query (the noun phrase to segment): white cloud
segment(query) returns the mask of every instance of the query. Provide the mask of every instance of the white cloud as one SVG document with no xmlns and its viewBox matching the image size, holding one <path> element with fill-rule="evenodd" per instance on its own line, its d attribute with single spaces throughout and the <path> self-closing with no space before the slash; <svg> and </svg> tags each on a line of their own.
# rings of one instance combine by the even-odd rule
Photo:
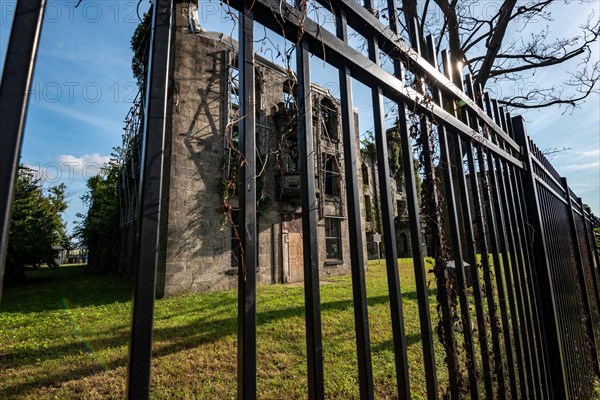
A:
<svg viewBox="0 0 600 400">
<path fill-rule="evenodd" d="M 600 162 L 594 162 L 590 163 L 576 164 L 571 164 L 564 167 L 562 167 L 566 170 L 585 170 L 595 168 L 600 168 Z"/>
<path fill-rule="evenodd" d="M 82 182 L 86 179 L 99 173 L 102 166 L 110 160 L 110 156 L 104 156 L 97 153 L 92 153 L 79 156 L 71 155 L 59 155 L 56 160 L 44 163 L 35 163 L 27 165 L 44 184 L 53 185 L 64 183 L 71 188 L 84 188 Z"/>
<path fill-rule="evenodd" d="M 600 157 L 600 149 L 594 149 L 592 150 L 580 151 L 579 154 L 580 156 L 585 157 Z"/>
<path fill-rule="evenodd" d="M 71 155 L 61 155 L 57 158 L 59 163 L 73 169 L 73 172 L 77 173 L 81 173 L 83 177 L 93 176 L 99 172 L 99 168 L 104 164 L 110 161 L 111 156 L 103 156 L 97 153 L 90 154 L 85 154 L 79 157 Z"/>
</svg>

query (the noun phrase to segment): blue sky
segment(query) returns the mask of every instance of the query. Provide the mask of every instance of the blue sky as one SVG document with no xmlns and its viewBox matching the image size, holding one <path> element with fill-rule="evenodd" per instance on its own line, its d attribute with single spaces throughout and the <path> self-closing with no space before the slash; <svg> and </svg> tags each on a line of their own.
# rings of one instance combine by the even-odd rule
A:
<svg viewBox="0 0 600 400">
<path fill-rule="evenodd" d="M 77 0 L 48 0 L 27 121 L 21 162 L 40 170 L 40 175 L 47 184 L 67 183 L 70 205 L 65 216 L 70 231 L 77 214 L 86 211 L 79 198 L 85 191 L 85 178 L 94 175 L 102 163 L 108 160 L 113 147 L 120 145 L 124 118 L 137 91 L 131 72 L 130 38 L 138 23 L 137 0 L 85 0 L 76 8 Z M 579 109 L 564 114 L 557 108 L 530 111 L 523 114 L 528 123 L 528 132 L 540 148 L 571 148 L 556 155 L 552 162 L 560 173 L 567 178 L 574 191 L 600 216 L 600 97 L 596 95 Z M 596 19 L 600 14 L 599 2 L 579 5 L 576 12 L 560 3 L 556 5 L 554 22 L 539 21 L 539 25 L 531 24 L 530 32 L 550 24 L 553 34 L 566 36 L 585 20 L 590 11 L 595 10 Z M 228 17 L 214 1 L 200 1 L 200 23 L 208 30 L 216 30 L 230 34 L 233 29 Z M 360 134 L 373 127 L 369 89 L 357 83 L 353 87 L 355 105 L 360 111 Z M 0 69 L 3 65 L 15 4 L 14 0 L 0 0 Z M 338 83 L 336 71 L 314 57 L 311 61 L 312 79 L 336 94 Z M 562 77 L 567 68 L 548 69 L 531 77 L 531 82 L 542 86 Z M 150 2 L 142 0 L 140 4 L 140 15 L 147 9 Z M 282 51 L 287 44 L 282 40 L 274 40 L 274 44 Z M 268 57 L 275 53 L 265 48 L 262 53 Z M 528 35 L 530 31 L 509 33 L 511 35 Z M 510 87 L 502 87 L 497 90 L 515 90 Z M 262 32 L 257 28 L 256 37 Z"/>
<path fill-rule="evenodd" d="M 120 145 L 124 118 L 138 89 L 131 73 L 131 62 L 130 39 L 139 21 L 136 12 L 137 1 L 85 1 L 76 9 L 77 1 L 48 0 L 30 100 L 22 152 L 22 162 L 39 170 L 46 184 L 67 183 L 70 206 L 66 211 L 65 218 L 71 231 L 77 213 L 86 212 L 79 198 L 85 191 L 85 178 L 96 174 L 100 165 L 108 160 L 113 147 Z M 0 58 L 3 64 L 14 11 L 14 1 L 0 0 Z M 147 2 L 142 1 L 141 12 L 148 8 Z"/>
</svg>

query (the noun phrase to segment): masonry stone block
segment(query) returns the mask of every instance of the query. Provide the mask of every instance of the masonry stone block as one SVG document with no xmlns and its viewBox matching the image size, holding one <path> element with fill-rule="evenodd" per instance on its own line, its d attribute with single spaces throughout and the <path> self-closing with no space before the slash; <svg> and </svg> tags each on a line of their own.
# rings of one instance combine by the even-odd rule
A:
<svg viewBox="0 0 600 400">
<path fill-rule="evenodd" d="M 187 2 L 177 3 L 173 81 L 176 88 L 172 98 L 173 111 L 169 121 L 171 151 L 167 163 L 170 167 L 166 210 L 166 239 L 164 278 L 164 292 L 167 297 L 183 293 L 237 288 L 238 275 L 234 274 L 239 253 L 239 245 L 222 210 L 222 195 L 219 191 L 219 181 L 229 179 L 226 166 L 229 160 L 225 137 L 228 131 L 225 127 L 235 128 L 239 115 L 235 114 L 235 96 L 231 94 L 231 82 L 227 77 L 237 67 L 228 64 L 234 57 L 236 42 L 224 35 L 209 32 L 197 35 L 188 32 Z M 285 69 L 257 56 L 257 137 L 259 158 L 267 159 L 263 174 L 259 178 L 262 198 L 267 200 L 265 212 L 258 217 L 258 247 L 259 269 L 256 279 L 261 283 L 287 282 L 290 258 L 290 244 L 284 240 L 283 224 L 284 218 L 297 218 L 302 212 L 299 199 L 284 199 L 278 182 L 282 161 L 273 149 L 280 149 L 282 125 L 277 125 L 276 118 L 282 115 L 280 104 L 284 97 L 284 87 L 289 75 Z M 342 250 L 339 262 L 333 265 L 326 262 L 325 227 L 324 219 L 318 223 L 320 271 L 323 277 L 349 272 L 349 246 L 347 222 L 344 217 L 346 202 L 342 179 L 339 198 L 332 205 L 319 198 L 320 216 L 342 216 L 339 235 Z M 315 155 L 317 176 L 321 173 L 321 157 L 327 150 L 339 163 L 343 179 L 343 154 L 340 141 L 331 141 L 324 136 L 320 116 L 313 127 L 316 143 L 324 143 Z M 319 115 L 320 100 L 331 97 L 324 89 L 314 86 L 315 117 Z M 234 195 L 227 203 L 233 208 L 237 208 L 238 198 Z M 239 169 L 239 161 L 234 158 L 229 171 Z M 330 103 L 334 109 L 340 105 L 333 98 Z M 295 245 L 301 245 L 301 239 L 295 238 Z"/>
</svg>

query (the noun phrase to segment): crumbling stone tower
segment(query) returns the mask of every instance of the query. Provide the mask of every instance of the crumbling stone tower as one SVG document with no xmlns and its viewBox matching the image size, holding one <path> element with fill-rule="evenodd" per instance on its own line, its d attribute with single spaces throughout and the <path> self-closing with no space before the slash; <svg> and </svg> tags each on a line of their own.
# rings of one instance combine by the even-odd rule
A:
<svg viewBox="0 0 600 400">
<path fill-rule="evenodd" d="M 230 183 L 235 181 L 238 159 L 236 155 L 237 125 L 237 42 L 223 34 L 214 32 L 192 33 L 189 28 L 187 3 L 177 3 L 170 116 L 165 154 L 164 195 L 161 225 L 164 233 L 161 245 L 158 290 L 160 295 L 170 296 L 182 293 L 236 288 L 239 263 L 239 243 L 235 227 L 237 195 Z M 302 240 L 299 173 L 298 168 L 293 78 L 287 70 L 265 59 L 256 57 L 257 158 L 260 171 L 257 177 L 258 205 L 259 283 L 279 283 L 301 281 L 303 277 Z M 339 102 L 323 89 L 313 85 L 313 129 L 316 146 L 315 159 L 319 209 L 319 256 L 322 277 L 349 273 L 350 264 L 344 181 L 344 162 L 342 150 Z"/>
</svg>

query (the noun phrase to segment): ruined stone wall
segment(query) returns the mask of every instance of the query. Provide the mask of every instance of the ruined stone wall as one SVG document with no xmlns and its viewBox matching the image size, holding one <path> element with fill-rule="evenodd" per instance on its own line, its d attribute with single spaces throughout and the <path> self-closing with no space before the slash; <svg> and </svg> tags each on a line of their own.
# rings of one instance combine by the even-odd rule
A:
<svg viewBox="0 0 600 400">
<path fill-rule="evenodd" d="M 161 222 L 165 234 L 160 249 L 160 260 L 157 292 L 161 295 L 170 296 L 185 293 L 237 288 L 238 271 L 235 259 L 237 241 L 233 238 L 232 229 L 221 207 L 222 197 L 219 185 L 221 180 L 227 177 L 224 167 L 229 146 L 226 140 L 226 128 L 230 120 L 230 65 L 236 65 L 236 42 L 221 33 L 208 32 L 197 35 L 189 32 L 187 2 L 176 4 L 176 21 L 170 109 L 170 118 L 167 124 L 168 136 L 165 153 L 165 186 Z M 289 280 L 284 263 L 282 219 L 287 215 L 298 215 L 302 212 L 299 202 L 281 198 L 277 184 L 277 150 L 279 143 L 274 119 L 283 98 L 284 82 L 289 78 L 283 69 L 263 59 L 256 62 L 257 88 L 257 140 L 258 166 L 263 172 L 257 179 L 258 197 L 262 199 L 258 222 L 259 269 L 257 273 L 258 283 L 277 283 Z M 340 204 L 329 203 L 320 192 L 320 218 L 318 224 L 320 272 L 322 277 L 349 273 L 350 263 L 343 164 L 343 154 L 338 161 L 341 166 Z M 333 265 L 326 262 L 324 216 L 333 214 L 341 216 L 342 261 Z M 324 141 L 317 117 L 313 126 L 315 141 Z M 317 90 L 312 93 L 315 106 L 325 94 Z M 317 150 L 314 165 L 319 166 L 321 154 Z M 322 180 L 318 166 L 315 177 Z M 327 144 L 341 148 L 341 142 Z M 231 205 L 236 206 L 235 197 Z"/>
<path fill-rule="evenodd" d="M 181 293 L 233 288 L 236 280 L 224 272 L 231 263 L 230 259 L 229 230 L 224 228 L 224 215 L 217 211 L 220 203 L 218 182 L 222 174 L 224 115 L 227 105 L 222 91 L 226 83 L 225 66 L 229 63 L 226 59 L 226 46 L 216 41 L 197 37 L 188 30 L 187 4 L 177 4 L 173 78 L 173 83 L 170 143 L 170 152 L 167 156 L 165 166 L 169 183 L 166 202 L 166 241 L 164 251 L 164 295 L 168 296 Z"/>
</svg>

